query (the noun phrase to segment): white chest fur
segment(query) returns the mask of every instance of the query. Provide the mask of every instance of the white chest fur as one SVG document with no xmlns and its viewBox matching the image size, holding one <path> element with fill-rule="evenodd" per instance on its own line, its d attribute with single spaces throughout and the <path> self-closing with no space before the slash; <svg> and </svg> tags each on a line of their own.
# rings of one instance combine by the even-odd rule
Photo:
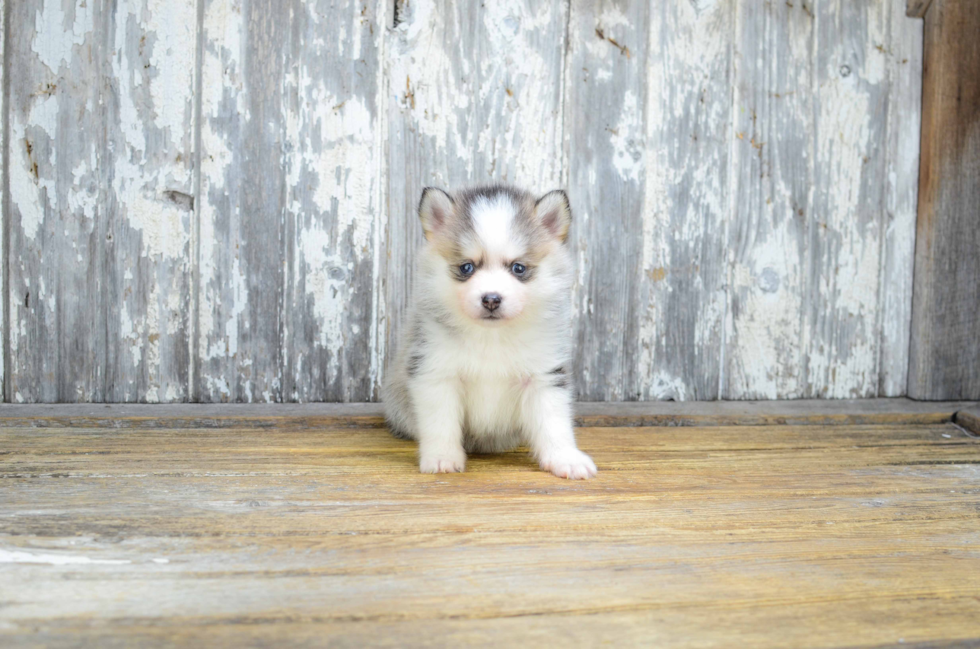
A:
<svg viewBox="0 0 980 649">
<path fill-rule="evenodd" d="M 541 378 L 563 362 L 561 347 L 547 336 L 537 335 L 532 331 L 493 329 L 478 327 L 459 336 L 445 339 L 438 345 L 447 379 L 458 382 L 462 402 L 464 427 L 470 436 L 511 436 L 519 429 L 524 398 L 529 391 L 534 389 Z"/>
</svg>

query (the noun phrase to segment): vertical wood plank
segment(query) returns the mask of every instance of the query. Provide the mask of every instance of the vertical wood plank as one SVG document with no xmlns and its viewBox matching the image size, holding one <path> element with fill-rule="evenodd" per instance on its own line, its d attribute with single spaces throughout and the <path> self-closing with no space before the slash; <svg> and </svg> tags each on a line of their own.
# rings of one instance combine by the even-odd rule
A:
<svg viewBox="0 0 980 649">
<path fill-rule="evenodd" d="M 283 216 L 285 196 L 285 174 L 283 164 L 283 82 L 290 10 L 271 0 L 205 0 L 203 28 L 201 170 L 199 205 L 199 303 L 195 399 L 202 401 L 279 401 L 282 397 L 282 313 L 285 285 Z"/>
<path fill-rule="evenodd" d="M 980 110 L 980 15 L 974 2 L 955 0 L 934 0 L 925 16 L 924 37 L 925 41 L 920 175 L 908 392 L 915 399 L 980 399 L 980 231 Z"/>
<path fill-rule="evenodd" d="M 190 238 L 193 222 L 194 102 L 197 19 L 196 0 L 130 0 L 115 3 L 108 24 L 111 59 L 105 98 L 108 109 L 106 135 L 110 161 L 106 274 L 106 401 L 187 401 L 188 391 L 191 257 Z"/>
<path fill-rule="evenodd" d="M 108 171 L 112 164 L 106 141 L 108 107 L 102 82 L 109 74 L 110 43 L 107 38 L 111 15 L 100 0 L 77 4 L 64 0 L 32 0 L 12 3 L 9 13 L 9 121 L 9 243 L 8 276 L 10 337 L 8 391 L 12 401 L 101 401 L 105 399 L 106 301 L 110 249 L 108 237 Z"/>
<path fill-rule="evenodd" d="M 5 70 L 7 61 L 5 30 L 6 24 L 6 0 L 0 0 L 0 261 L 0 315 L 0 402 L 6 401 L 6 352 L 9 341 L 8 335 L 7 316 L 9 309 L 7 291 L 6 265 L 9 254 L 6 245 L 6 224 L 8 220 L 8 181 L 6 169 L 9 129 L 6 109 L 7 99 L 7 90 Z"/>
<path fill-rule="evenodd" d="M 562 97 L 561 86 L 567 10 L 564 3 L 547 0 L 511 0 L 489 3 L 476 3 L 447 0 L 416 0 L 398 2 L 397 19 L 387 50 L 389 152 L 387 314 L 384 325 L 391 351 L 411 293 L 416 250 L 423 241 L 416 211 L 422 188 L 432 185 L 450 188 L 496 181 L 515 183 L 540 193 L 559 186 L 561 178 Z M 572 200 L 573 218 L 580 218 L 582 206 Z"/>
<path fill-rule="evenodd" d="M 908 18 L 899 3 L 885 3 L 885 10 L 890 12 L 889 41 L 886 62 L 889 78 L 889 87 L 887 115 L 885 193 L 883 211 L 881 285 L 878 306 L 878 316 L 880 323 L 880 343 L 877 397 L 905 396 L 908 374 L 916 215 L 919 167 L 919 136 L 921 125 L 922 21 Z"/>
<path fill-rule="evenodd" d="M 49 0 L 16 7 L 16 74 L 13 83 L 11 210 L 11 321 L 18 324 L 11 333 L 13 399 L 33 401 L 137 401 L 180 400 L 186 396 L 187 339 L 186 330 L 189 257 L 186 242 L 190 224 L 194 2 L 69 3 Z"/>
<path fill-rule="evenodd" d="M 808 221 L 806 262 L 808 279 L 805 288 L 803 346 L 805 350 L 803 397 L 862 398 L 875 396 L 878 386 L 878 304 L 884 207 L 883 200 L 887 163 L 887 36 L 890 12 L 886 8 L 887 2 L 855 3 L 844 0 L 823 0 L 814 4 L 815 32 L 813 94 L 815 121 L 815 168 L 812 212 Z"/>
<path fill-rule="evenodd" d="M 888 152 L 889 33 L 893 11 L 886 3 L 821 2 L 769 3 L 761 13 L 753 2 L 739 3 L 735 111 L 735 160 L 738 186 L 733 210 L 731 292 L 727 331 L 726 398 L 871 397 L 879 390 L 882 335 L 879 307 L 885 223 Z M 887 362 L 894 368 L 901 329 L 889 333 Z M 892 258 L 892 269 L 901 265 L 901 260 Z M 896 118 L 896 128 L 906 125 Z"/>
<path fill-rule="evenodd" d="M 288 273 L 284 308 L 283 399 L 291 401 L 367 401 L 378 397 L 380 358 L 383 348 L 375 333 L 382 288 L 379 284 L 384 222 L 382 210 L 383 117 L 380 108 L 382 86 L 381 59 L 387 3 L 323 0 L 292 3 L 283 97 L 285 184 L 285 244 Z"/>
<path fill-rule="evenodd" d="M 622 400 L 636 397 L 634 385 L 642 383 L 636 375 L 635 343 L 639 338 L 639 306 L 641 285 L 644 281 L 641 264 L 644 245 L 639 233 L 643 232 L 645 149 L 646 68 L 652 63 L 648 57 L 649 5 L 645 4 L 599 0 L 572 0 L 570 13 L 567 73 L 565 83 L 568 191 L 574 212 L 570 241 L 577 256 L 578 278 L 574 293 L 576 359 L 574 373 L 578 398 L 585 400 Z"/>
<path fill-rule="evenodd" d="M 733 4 L 729 2 L 707 3 L 654 3 L 650 15 L 645 87 L 646 105 L 646 135 L 643 143 L 644 187 L 642 210 L 642 266 L 639 279 L 640 305 L 638 339 L 625 341 L 632 389 L 621 394 L 624 399 L 716 399 L 719 391 L 727 275 L 725 230 L 730 209 L 731 73 Z M 635 238 L 636 232 L 597 229 L 595 235 Z M 618 133 L 595 133 L 594 138 L 606 137 L 621 146 Z M 597 223 L 610 216 L 599 202 Z M 582 113 L 573 109 L 582 125 L 590 123 Z M 594 91 L 603 92 L 603 83 L 594 79 Z M 605 272 L 598 266 L 593 272 Z"/>
<path fill-rule="evenodd" d="M 803 303 L 806 222 L 811 211 L 811 189 L 814 177 L 813 118 L 810 107 L 814 18 L 811 3 L 766 3 L 760 12 L 757 3 L 739 0 L 736 10 L 735 83 L 733 99 L 733 198 L 729 237 L 729 302 L 726 323 L 723 398 L 792 398 L 802 396 L 801 322 Z"/>
<path fill-rule="evenodd" d="M 379 114 L 381 41 L 384 4 L 251 0 L 242 3 L 212 0 L 204 5 L 204 29 L 200 211 L 200 270 L 197 351 L 199 370 L 195 393 L 201 401 L 368 400 L 377 396 L 380 361 L 376 335 L 383 227 L 382 194 L 383 131 Z"/>
</svg>

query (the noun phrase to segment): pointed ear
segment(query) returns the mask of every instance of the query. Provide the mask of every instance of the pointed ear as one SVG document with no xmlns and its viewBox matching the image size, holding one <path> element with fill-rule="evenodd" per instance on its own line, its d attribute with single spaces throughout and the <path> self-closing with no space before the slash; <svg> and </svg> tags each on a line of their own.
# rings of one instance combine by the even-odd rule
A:
<svg viewBox="0 0 980 649">
<path fill-rule="evenodd" d="M 426 240 L 432 240 L 433 236 L 439 233 L 446 228 L 453 216 L 455 205 L 453 200 L 448 193 L 438 188 L 428 187 L 423 190 L 419 206 L 419 214 Z"/>
<path fill-rule="evenodd" d="M 544 195 L 537 200 L 535 208 L 536 218 L 552 235 L 564 243 L 567 238 L 571 221 L 571 212 L 567 195 L 563 190 L 554 190 Z"/>
</svg>

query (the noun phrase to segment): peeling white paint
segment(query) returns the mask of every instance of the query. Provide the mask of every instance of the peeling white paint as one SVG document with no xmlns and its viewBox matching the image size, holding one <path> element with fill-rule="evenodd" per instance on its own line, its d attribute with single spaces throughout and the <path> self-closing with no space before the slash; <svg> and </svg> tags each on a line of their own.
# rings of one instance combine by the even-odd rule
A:
<svg viewBox="0 0 980 649">
<path fill-rule="evenodd" d="M 638 103 L 637 95 L 629 88 L 624 94 L 619 121 L 614 129 L 610 129 L 610 141 L 613 146 L 613 153 L 612 164 L 624 181 L 640 182 L 645 170 L 642 110 Z"/>
<path fill-rule="evenodd" d="M 125 203 L 129 225 L 142 233 L 142 239 L 147 255 L 151 257 L 160 256 L 171 259 L 182 260 L 187 258 L 186 252 L 190 237 L 183 210 L 165 202 L 162 198 L 148 197 L 138 188 L 131 184 L 124 186 L 125 182 L 120 175 L 117 181 L 118 195 Z M 139 168 L 133 168 L 129 171 L 139 174 Z"/>
<path fill-rule="evenodd" d="M 487 114 L 486 121 L 478 117 L 471 126 L 478 127 L 477 149 L 491 164 L 493 171 L 487 175 L 529 187 L 542 193 L 558 186 L 560 173 L 560 126 L 555 113 L 554 96 L 548 87 L 540 84 L 541 71 L 559 69 L 560 61 L 553 60 L 554 50 L 543 48 L 537 39 L 563 21 L 563 9 L 544 3 L 534 7 L 518 0 L 503 0 L 494 4 L 494 11 L 480 11 L 483 27 L 484 51 L 477 62 L 481 81 L 478 91 L 479 101 L 477 115 Z"/>
<path fill-rule="evenodd" d="M 114 156 L 113 186 L 121 209 L 125 214 L 130 226 L 140 231 L 146 255 L 186 261 L 190 232 L 185 209 L 166 199 L 166 190 L 179 190 L 190 194 L 190 160 L 176 163 L 175 158 L 192 134 L 193 122 L 190 118 L 193 82 L 195 34 L 193 29 L 196 19 L 194 3 L 148 0 L 138 15 L 131 5 L 130 12 L 117 15 L 116 54 L 112 59 L 113 71 L 123 91 L 119 93 L 120 128 L 129 150 Z M 151 128 L 158 129 L 163 139 L 164 162 L 157 159 L 158 151 L 152 151 L 153 157 L 147 158 L 147 141 Z M 145 70 L 150 70 L 149 89 L 150 103 L 143 108 L 148 114 L 140 114 L 135 104 Z M 127 44 L 137 39 L 150 52 L 129 52 Z M 146 58 L 131 60 L 129 55 L 142 53 Z M 131 24 L 136 24 L 137 34 L 128 33 Z M 131 23 L 128 17 L 137 18 L 139 22 Z"/>
<path fill-rule="evenodd" d="M 379 71 L 378 116 L 378 126 L 375 130 L 373 145 L 378 154 L 375 158 L 375 176 L 378 180 L 375 187 L 376 224 L 374 230 L 372 253 L 372 271 L 374 276 L 371 311 L 373 315 L 369 326 L 370 353 L 369 373 L 372 387 L 371 400 L 378 398 L 384 377 L 384 363 L 388 353 L 387 341 L 388 311 L 385 294 L 386 288 L 387 235 L 389 231 L 388 154 L 389 121 L 388 116 L 390 97 L 386 72 L 383 65 Z M 388 30 L 379 30 L 376 37 L 378 56 L 381 61 L 387 61 Z M 377 0 L 377 13 L 388 25 L 388 12 L 393 6 L 384 0 Z"/>
<path fill-rule="evenodd" d="M 732 102 L 727 73 L 730 66 L 732 34 L 729 8 L 725 5 L 679 3 L 672 12 L 651 11 L 644 88 L 646 99 L 643 137 L 631 136 L 642 143 L 643 158 L 631 167 L 623 137 L 612 136 L 622 178 L 636 177 L 643 185 L 642 252 L 642 309 L 639 313 L 638 377 L 633 390 L 642 398 L 694 399 L 715 395 L 718 387 L 708 378 L 718 371 L 723 361 L 722 342 L 727 288 L 723 271 L 709 276 L 703 266 L 718 263 L 707 256 L 719 255 L 726 246 L 723 225 L 730 215 L 730 191 L 727 174 L 728 147 L 715 145 L 706 146 L 700 142 L 723 142 L 730 134 Z M 690 340 L 694 348 L 676 349 L 678 339 Z M 691 357 L 708 349 L 699 364 Z M 697 82 L 679 86 L 678 77 Z M 690 296 L 679 300 L 679 290 Z"/>
<path fill-rule="evenodd" d="M 407 9 L 405 20 L 397 26 L 399 50 L 389 56 L 389 76 L 391 89 L 395 94 L 390 101 L 399 103 L 402 109 L 411 113 L 414 123 L 421 134 L 431 139 L 431 146 L 436 150 L 456 155 L 456 164 L 462 165 L 469 177 L 473 172 L 473 159 L 463 138 L 463 130 L 460 118 L 468 113 L 474 88 L 462 84 L 455 71 L 454 61 L 443 48 L 440 37 L 443 33 L 445 16 L 433 0 L 417 0 L 401 5 Z"/>
<path fill-rule="evenodd" d="M 226 98 L 234 103 L 234 109 L 242 123 L 250 118 L 243 96 L 243 70 L 241 64 L 244 55 L 245 29 L 241 3 L 236 0 L 214 0 L 205 6 L 203 27 L 204 47 L 201 73 L 202 79 L 200 195 L 195 210 L 200 229 L 198 243 L 199 300 L 197 336 L 202 364 L 197 369 L 204 399 L 228 400 L 233 395 L 227 376 L 215 373 L 208 366 L 209 361 L 234 358 L 238 350 L 238 317 L 247 307 L 247 292 L 238 254 L 238 241 L 224 242 L 218 240 L 215 225 L 220 216 L 211 197 L 229 196 L 226 178 L 234 183 L 235 165 L 232 143 L 224 131 L 227 127 Z M 235 302 L 231 314 L 225 313 L 221 292 L 224 287 L 217 284 L 219 270 L 216 265 L 220 246 L 229 246 L 234 250 L 234 268 L 221 270 L 230 271 L 231 277 L 227 279 Z M 235 224 L 241 217 L 238 200 L 232 200 L 228 217 Z"/>
<path fill-rule="evenodd" d="M 150 86 L 154 109 L 153 122 L 175 143 L 190 135 L 185 129 L 194 123 L 187 117 L 190 113 L 187 90 L 193 87 L 196 41 L 196 2 L 176 2 L 169 0 L 146 0 L 140 27 L 154 39 L 148 62 L 155 74 L 151 79 Z"/>
<path fill-rule="evenodd" d="M 11 170 L 9 179 L 11 200 L 20 215 L 20 225 L 27 239 L 35 239 L 43 223 L 46 211 L 54 208 L 52 202 L 57 195 L 55 179 L 49 175 L 56 167 L 58 151 L 52 146 L 46 160 L 38 159 L 42 154 L 38 141 L 39 135 L 53 142 L 57 136 L 59 107 L 56 94 L 47 94 L 33 99 L 27 119 L 22 122 L 16 111 L 12 117 L 11 132 Z"/>
<path fill-rule="evenodd" d="M 332 244 L 327 232 L 315 226 L 304 231 L 298 242 L 298 253 L 299 265 L 306 270 L 305 282 L 307 295 L 312 299 L 319 335 L 318 344 L 336 357 L 345 343 L 344 316 L 349 295 L 347 287 L 349 273 L 343 269 L 344 263 L 343 258 L 329 252 L 337 247 Z M 338 369 L 337 364 L 332 364 L 327 370 L 331 379 L 335 377 Z"/>
<path fill-rule="evenodd" d="M 691 399 L 687 392 L 688 387 L 683 377 L 677 376 L 664 371 L 654 369 L 647 378 L 647 398 L 654 399 L 670 399 L 681 401 Z"/>
<path fill-rule="evenodd" d="M 239 319 L 245 311 L 248 305 L 247 278 L 240 265 L 240 257 L 235 255 L 231 271 L 232 303 L 230 312 L 225 322 L 224 333 L 224 341 L 217 341 L 218 347 L 208 352 L 211 357 L 215 357 L 225 354 L 233 358 L 238 354 L 239 330 Z"/>
<path fill-rule="evenodd" d="M 156 403 L 176 391 L 174 354 L 185 342 L 175 337 L 186 321 L 189 301 L 187 293 L 191 270 L 190 239 L 192 221 L 188 203 L 175 199 L 175 193 L 192 196 L 193 97 L 196 32 L 196 9 L 193 1 L 167 2 L 160 0 L 144 0 L 117 7 L 111 68 L 118 99 L 118 137 L 113 140 L 114 150 L 111 188 L 120 217 L 114 237 L 127 238 L 126 227 L 131 228 L 140 243 L 139 256 L 147 260 L 128 258 L 125 268 L 124 302 L 118 310 L 119 355 L 124 358 L 117 381 L 129 397 Z M 137 376 L 144 378 L 140 394 L 136 394 Z"/>
<path fill-rule="evenodd" d="M 319 212 L 334 215 L 337 231 L 342 232 L 350 231 L 353 250 L 367 248 L 372 235 L 373 221 L 368 215 L 375 213 L 373 179 L 373 133 L 378 123 L 360 97 L 350 96 L 342 99 L 333 95 L 315 81 L 302 75 L 298 80 L 296 90 L 311 93 L 311 101 L 303 102 L 301 113 L 287 120 L 287 140 L 304 147 L 300 160 L 293 162 L 287 182 L 289 186 L 297 189 L 302 171 L 311 172 L 319 179 L 312 197 Z M 316 154 L 304 141 L 304 132 L 318 128 L 326 137 L 319 142 L 320 151 Z"/>
<path fill-rule="evenodd" d="M 796 241 L 791 228 L 791 222 L 783 221 L 763 240 L 757 241 L 748 257 L 735 263 L 731 282 L 733 289 L 739 292 L 740 302 L 738 314 L 726 326 L 737 335 L 738 348 L 733 350 L 735 363 L 730 372 L 730 391 L 735 394 L 780 395 L 784 398 L 799 398 L 802 393 L 799 369 L 800 325 L 803 306 L 800 278 L 800 263 L 796 255 Z M 780 222 L 769 212 L 768 216 L 776 223 Z M 776 278 L 764 280 L 764 274 Z"/>
<path fill-rule="evenodd" d="M 475 50 L 453 35 L 460 26 L 431 0 L 405 3 L 407 14 L 396 30 L 395 51 L 387 57 L 392 103 L 411 116 L 411 123 L 426 140 L 425 147 L 451 159 L 450 176 L 439 182 L 478 183 L 498 179 L 525 185 L 542 192 L 558 185 L 560 178 L 560 123 L 557 112 L 555 86 L 540 82 L 544 70 L 558 72 L 558 61 L 545 57 L 560 55 L 560 50 L 541 47 L 539 41 L 542 30 L 554 30 L 564 19 L 564 8 L 545 4 L 534 9 L 514 0 L 496 3 L 493 11 L 481 11 L 481 54 L 478 61 L 471 55 Z"/>
<path fill-rule="evenodd" d="M 219 301 L 214 282 L 217 270 L 215 266 L 217 241 L 214 226 L 215 213 L 211 203 L 203 198 L 211 191 L 220 195 L 224 190 L 224 171 L 231 165 L 232 154 L 225 142 L 209 125 L 210 120 L 218 116 L 204 113 L 202 129 L 201 148 L 209 154 L 202 159 L 201 201 L 196 208 L 200 231 L 199 238 L 200 253 L 198 262 L 200 279 L 199 337 L 200 347 L 206 360 L 224 355 L 224 350 L 213 346 L 208 340 L 215 327 L 214 317 Z"/>
<path fill-rule="evenodd" d="M 85 63 L 79 55 L 99 32 L 88 5 L 40 1 L 24 29 L 34 28 L 29 57 L 39 90 L 10 111 L 9 190 L 16 234 L 34 246 L 56 236 L 79 267 L 91 265 L 83 229 L 53 219 L 97 223 L 109 194 L 123 296 L 114 330 L 127 398 L 179 400 L 187 394 L 168 374 L 176 346 L 199 348 L 202 393 L 216 399 L 273 399 L 282 385 L 256 354 L 298 348 L 289 379 L 293 398 L 316 396 L 309 377 L 329 382 L 340 376 L 352 348 L 370 337 L 363 365 L 375 390 L 381 377 L 386 341 L 396 325 L 405 297 L 395 286 L 413 258 L 414 204 L 420 186 L 505 180 L 543 191 L 572 176 L 583 189 L 613 185 L 623 205 L 573 204 L 577 229 L 612 237 L 643 237 L 628 285 L 640 287 L 619 323 L 598 312 L 593 274 L 603 273 L 608 240 L 575 241 L 578 266 L 573 297 L 578 327 L 601 321 L 604 329 L 584 332 L 584 339 L 619 336 L 638 353 L 617 368 L 633 378 L 609 377 L 595 357 L 584 358 L 581 379 L 592 385 L 616 382 L 609 394 L 645 398 L 700 398 L 699 375 L 722 370 L 718 389 L 727 397 L 868 396 L 903 393 L 907 362 L 918 145 L 918 110 L 921 25 L 887 3 L 813 5 L 814 17 L 798 6 L 689 0 L 670 7 L 607 6 L 596 15 L 573 7 L 572 44 L 563 44 L 568 5 L 503 0 L 480 8 L 422 0 L 402 3 L 401 23 L 389 31 L 390 2 L 339 3 L 328 16 L 304 5 L 310 20 L 297 51 L 284 52 L 281 123 L 265 114 L 268 136 L 281 142 L 285 180 L 283 213 L 258 216 L 242 208 L 242 125 L 249 123 L 247 26 L 239 0 L 210 0 L 204 7 L 200 196 L 195 196 L 193 136 L 196 1 L 139 0 L 117 6 L 107 76 L 114 98 L 107 127 L 111 172 L 104 171 L 101 144 L 71 152 L 48 143 L 68 142 L 62 94 L 43 88 Z M 17 286 L 37 293 L 10 300 L 10 351 L 16 356 L 33 347 L 38 319 L 58 317 L 66 302 L 43 276 L 34 281 L 12 260 Z M 248 292 L 259 272 L 283 275 L 281 340 L 256 342 Z M 285 257 L 255 268 L 239 253 L 242 219 L 282 219 Z M 564 104 L 587 86 L 616 98 L 603 120 L 562 121 L 582 107 Z M 601 232 L 601 225 L 619 209 L 642 209 L 638 233 Z M 186 340 L 188 291 L 200 293 L 195 345 Z M 578 158 L 563 160 L 564 147 L 576 128 L 588 131 Z M 353 60 L 354 68 L 327 75 L 322 59 Z M 372 273 L 369 295 L 355 293 L 356 273 Z M 711 275 L 704 268 L 726 254 L 723 273 Z M 197 198 L 193 214 L 170 193 Z M 379 65 L 377 88 L 349 75 L 374 74 Z M 588 69 L 565 60 L 565 52 L 590 59 Z M 868 189 L 876 178 L 886 184 L 880 201 Z M 691 296 L 688 312 L 674 306 L 681 295 Z M 126 247 L 135 235 L 143 243 L 137 254 Z M 37 397 L 13 388 L 17 401 Z M 370 317 L 350 318 L 355 304 Z M 188 285 L 196 262 L 200 284 Z M 678 338 L 694 348 L 677 350 Z"/>
<path fill-rule="evenodd" d="M 31 47 L 41 62 L 48 67 L 52 74 L 57 74 L 62 64 L 70 62 L 75 47 L 83 44 L 93 28 L 93 6 L 89 3 L 75 3 L 69 30 L 65 31 L 69 24 L 68 17 L 63 9 L 64 3 L 59 0 L 48 0 L 35 13 L 35 34 Z"/>
<path fill-rule="evenodd" d="M 853 398 L 875 396 L 877 389 L 877 338 L 874 311 L 877 307 L 881 233 L 876 219 L 870 219 L 862 200 L 862 190 L 866 182 L 866 166 L 876 144 L 871 141 L 873 113 L 870 92 L 877 90 L 858 80 L 863 71 L 855 69 L 846 77 L 834 69 L 832 78 L 820 86 L 816 99 L 820 110 L 817 116 L 817 165 L 823 172 L 824 186 L 818 190 L 815 208 L 820 221 L 813 226 L 823 228 L 827 257 L 821 261 L 821 275 L 815 284 L 818 294 L 809 296 L 822 304 L 818 318 L 833 321 L 831 328 L 811 319 L 807 331 L 813 333 L 808 350 L 808 383 L 819 386 L 814 396 Z"/>
</svg>

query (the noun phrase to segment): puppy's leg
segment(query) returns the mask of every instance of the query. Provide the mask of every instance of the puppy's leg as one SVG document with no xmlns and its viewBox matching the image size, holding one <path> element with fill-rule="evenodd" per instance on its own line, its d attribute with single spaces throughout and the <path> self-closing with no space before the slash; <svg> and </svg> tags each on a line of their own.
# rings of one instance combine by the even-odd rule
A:
<svg viewBox="0 0 980 649">
<path fill-rule="evenodd" d="M 570 397 L 567 390 L 550 385 L 527 388 L 525 393 L 522 411 L 523 427 L 533 455 L 543 470 L 549 471 L 559 477 L 573 479 L 583 479 L 594 477 L 597 473 L 596 466 L 590 457 L 578 449 L 575 442 L 572 424 L 572 411 Z"/>
<path fill-rule="evenodd" d="M 462 399 L 459 387 L 455 381 L 445 380 L 421 380 L 413 381 L 410 390 L 418 428 L 420 463 L 420 471 L 424 473 L 440 473 L 461 472 L 465 470 L 466 454 L 463 446 L 462 423 Z"/>
</svg>

